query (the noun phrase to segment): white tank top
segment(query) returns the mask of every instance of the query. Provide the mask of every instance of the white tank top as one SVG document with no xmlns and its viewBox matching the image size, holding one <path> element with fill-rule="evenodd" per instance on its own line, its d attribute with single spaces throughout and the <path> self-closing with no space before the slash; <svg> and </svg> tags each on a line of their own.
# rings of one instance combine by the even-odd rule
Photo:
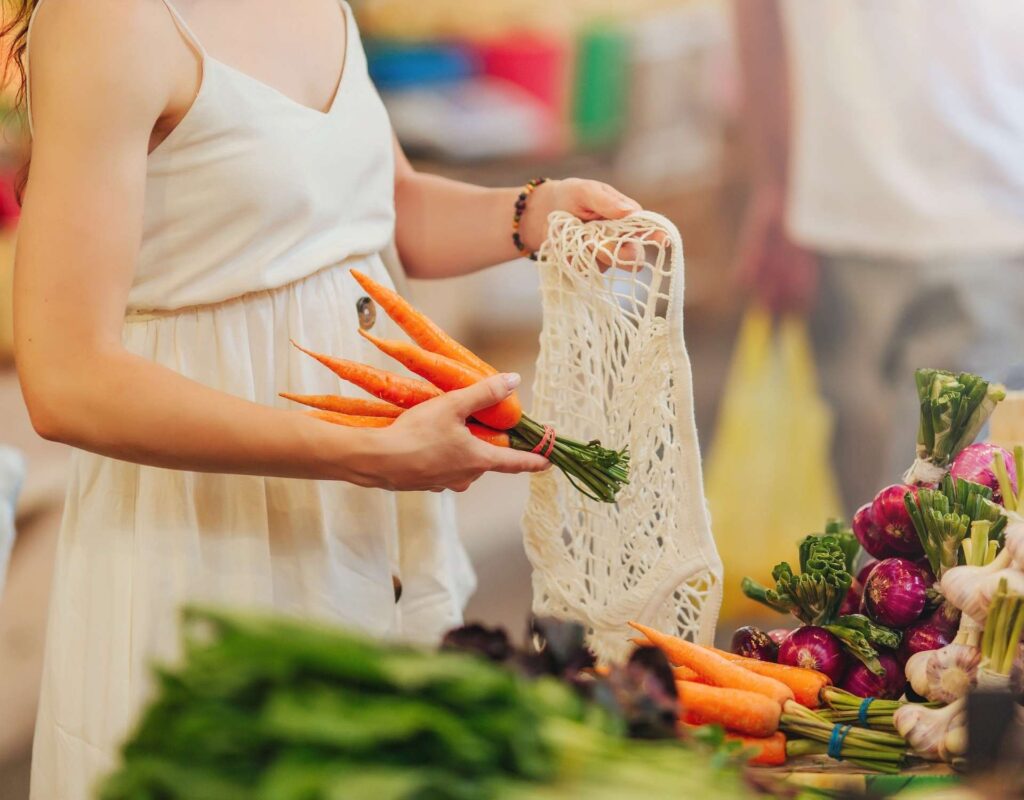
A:
<svg viewBox="0 0 1024 800">
<path fill-rule="evenodd" d="M 392 133 L 386 111 L 368 75 L 366 60 L 351 8 L 340 0 L 339 24 L 346 25 L 346 53 L 337 92 L 326 112 L 305 106 L 276 89 L 210 56 L 169 0 L 164 0 L 173 18 L 202 59 L 202 81 L 193 105 L 168 137 L 150 154 L 148 161 L 142 241 L 127 311 L 168 310 L 219 302 L 256 291 L 278 288 L 352 257 L 378 253 L 391 242 L 394 226 L 394 171 Z"/>
</svg>

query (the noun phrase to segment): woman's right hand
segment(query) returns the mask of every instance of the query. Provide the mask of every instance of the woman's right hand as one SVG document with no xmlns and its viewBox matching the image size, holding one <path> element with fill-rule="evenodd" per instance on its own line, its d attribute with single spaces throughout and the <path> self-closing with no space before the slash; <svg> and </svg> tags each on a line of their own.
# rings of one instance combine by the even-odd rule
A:
<svg viewBox="0 0 1024 800">
<path fill-rule="evenodd" d="M 518 374 L 502 374 L 490 377 L 467 388 L 451 392 L 417 406 L 402 414 L 390 428 L 366 432 L 367 442 L 374 449 L 365 460 L 364 477 L 370 485 L 397 491 L 445 490 L 464 491 L 484 473 L 492 471 L 513 474 L 545 471 L 551 464 L 542 456 L 484 443 L 468 432 L 465 422 L 473 413 L 493 405 L 509 396 L 520 383 Z"/>
</svg>

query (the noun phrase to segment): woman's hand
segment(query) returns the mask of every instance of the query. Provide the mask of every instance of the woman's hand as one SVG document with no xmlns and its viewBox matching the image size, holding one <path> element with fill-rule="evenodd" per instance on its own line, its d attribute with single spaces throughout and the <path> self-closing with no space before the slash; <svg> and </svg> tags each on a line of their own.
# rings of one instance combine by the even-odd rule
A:
<svg viewBox="0 0 1024 800">
<path fill-rule="evenodd" d="M 532 251 L 539 249 L 547 235 L 547 220 L 552 211 L 565 211 L 584 221 L 603 219 L 620 219 L 642 210 L 639 203 L 623 194 L 609 185 L 598 181 L 571 178 L 562 180 L 550 180 L 537 187 L 528 199 L 520 230 L 524 245 Z"/>
<path fill-rule="evenodd" d="M 785 193 L 777 187 L 766 186 L 755 190 L 747 210 L 741 235 L 736 267 L 736 277 L 740 284 L 751 291 L 772 312 L 778 314 L 793 313 L 803 315 L 809 312 L 816 295 L 818 280 L 818 262 L 815 254 L 793 241 L 785 228 Z"/>
<path fill-rule="evenodd" d="M 495 446 L 480 441 L 468 432 L 464 423 L 474 412 L 493 405 L 509 396 L 519 384 L 520 378 L 514 374 L 493 376 L 470 387 L 443 395 L 406 411 L 390 428 L 367 432 L 367 440 L 375 449 L 367 459 L 367 483 L 391 490 L 444 490 L 464 491 L 484 473 L 489 471 L 513 474 L 524 472 L 541 472 L 549 467 L 549 462 L 539 455 Z"/>
</svg>

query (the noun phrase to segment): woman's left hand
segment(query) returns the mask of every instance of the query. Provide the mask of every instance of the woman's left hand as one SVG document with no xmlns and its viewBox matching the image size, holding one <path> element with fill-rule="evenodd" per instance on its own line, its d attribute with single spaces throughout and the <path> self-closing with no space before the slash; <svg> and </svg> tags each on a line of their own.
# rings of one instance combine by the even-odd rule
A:
<svg viewBox="0 0 1024 800">
<path fill-rule="evenodd" d="M 560 180 L 549 180 L 537 187 L 529 198 L 521 224 L 520 232 L 524 245 L 532 251 L 538 249 L 546 237 L 548 216 L 554 211 L 565 211 L 584 221 L 603 219 L 620 219 L 642 210 L 640 204 L 607 184 L 597 181 L 571 178 Z"/>
</svg>

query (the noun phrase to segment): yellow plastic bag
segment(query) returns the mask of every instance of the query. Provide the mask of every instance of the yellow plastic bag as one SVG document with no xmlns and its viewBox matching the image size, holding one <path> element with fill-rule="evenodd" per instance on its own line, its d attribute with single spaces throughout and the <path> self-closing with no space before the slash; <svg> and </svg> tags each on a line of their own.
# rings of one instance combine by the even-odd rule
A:
<svg viewBox="0 0 1024 800">
<path fill-rule="evenodd" d="M 796 318 L 782 319 L 776 328 L 766 311 L 750 310 L 743 321 L 720 410 L 720 416 L 708 460 L 706 488 L 714 535 L 725 569 L 723 616 L 736 618 L 763 613 L 763 608 L 742 596 L 739 584 L 745 575 L 770 585 L 772 567 L 782 559 L 795 563 L 797 542 L 808 533 L 822 530 L 828 518 L 837 516 L 841 507 L 829 454 L 832 426 L 831 412 L 819 395 L 811 348 L 805 324 Z"/>
</svg>

